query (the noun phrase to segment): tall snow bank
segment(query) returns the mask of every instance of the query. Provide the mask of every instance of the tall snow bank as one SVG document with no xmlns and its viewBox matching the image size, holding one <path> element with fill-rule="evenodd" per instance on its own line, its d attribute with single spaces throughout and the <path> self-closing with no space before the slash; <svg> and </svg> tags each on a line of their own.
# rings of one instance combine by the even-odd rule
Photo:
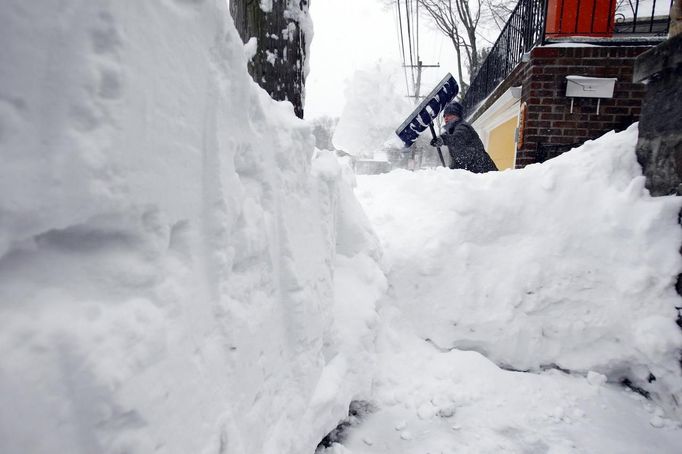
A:
<svg viewBox="0 0 682 454">
<path fill-rule="evenodd" d="M 373 349 L 374 300 L 385 284 L 377 265 L 377 245 L 338 164 L 323 154 L 315 157 L 310 127 L 295 118 L 290 103 L 275 103 L 247 76 L 244 49 L 222 0 L 139 2 L 132 9 L 127 2 L 65 0 L 61 2 L 10 0 L 0 6 L 0 268 L 0 452 L 137 453 L 311 453 L 318 441 L 346 415 L 349 401 L 370 387 L 371 366 L 363 362 Z M 335 291 L 345 281 L 360 281 L 362 293 L 357 299 Z"/>
<path fill-rule="evenodd" d="M 378 63 L 371 68 L 356 71 L 346 87 L 345 92 L 346 103 L 332 139 L 334 145 L 354 156 L 372 159 L 375 152 L 382 150 L 384 143 L 395 138 L 395 130 L 411 112 L 413 107 L 407 100 L 396 85 L 399 81 L 398 70 L 389 64 Z"/>
<path fill-rule="evenodd" d="M 580 372 L 599 371 L 615 381 L 626 377 L 666 402 L 682 401 L 682 382 L 679 363 L 682 335 L 674 320 L 680 301 L 673 285 L 682 265 L 678 251 L 682 236 L 677 220 L 682 202 L 676 197 L 650 198 L 634 154 L 637 126 L 619 134 L 611 133 L 542 165 L 532 165 L 523 170 L 477 175 L 462 171 L 439 170 L 415 172 L 396 171 L 386 175 L 360 178 L 358 194 L 384 244 L 394 303 L 402 311 L 404 323 L 439 347 L 477 350 L 502 365 L 524 370 L 555 366 Z"/>
</svg>

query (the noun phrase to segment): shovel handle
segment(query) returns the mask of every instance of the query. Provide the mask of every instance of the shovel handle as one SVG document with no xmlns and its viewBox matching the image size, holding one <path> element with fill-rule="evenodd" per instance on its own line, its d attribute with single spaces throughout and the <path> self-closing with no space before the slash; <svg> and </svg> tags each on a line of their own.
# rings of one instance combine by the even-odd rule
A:
<svg viewBox="0 0 682 454">
<path fill-rule="evenodd" d="M 441 162 L 444 168 L 446 166 L 443 155 L 441 151 L 440 147 L 436 147 Z M 434 139 L 436 139 L 437 138 L 434 126 L 432 121 L 429 125 L 430 130 Z"/>
</svg>

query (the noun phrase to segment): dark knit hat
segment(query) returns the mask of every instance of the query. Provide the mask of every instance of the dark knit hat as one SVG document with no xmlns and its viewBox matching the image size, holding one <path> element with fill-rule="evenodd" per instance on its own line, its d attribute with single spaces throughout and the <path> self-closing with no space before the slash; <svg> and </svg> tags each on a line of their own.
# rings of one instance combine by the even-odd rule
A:
<svg viewBox="0 0 682 454">
<path fill-rule="evenodd" d="M 463 111 L 464 111 L 463 107 L 460 103 L 456 102 L 452 102 L 445 107 L 444 111 L 444 115 L 455 115 L 461 118 L 463 117 Z"/>
</svg>

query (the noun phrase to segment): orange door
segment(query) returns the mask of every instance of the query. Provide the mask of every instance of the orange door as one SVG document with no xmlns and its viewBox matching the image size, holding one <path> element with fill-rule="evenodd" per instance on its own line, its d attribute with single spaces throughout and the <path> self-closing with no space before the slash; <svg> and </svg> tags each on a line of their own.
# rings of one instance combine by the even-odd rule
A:
<svg viewBox="0 0 682 454">
<path fill-rule="evenodd" d="M 612 36 L 614 27 L 616 0 L 548 0 L 547 13 L 546 33 L 548 38 L 576 36 L 584 36 L 607 37 Z"/>
</svg>

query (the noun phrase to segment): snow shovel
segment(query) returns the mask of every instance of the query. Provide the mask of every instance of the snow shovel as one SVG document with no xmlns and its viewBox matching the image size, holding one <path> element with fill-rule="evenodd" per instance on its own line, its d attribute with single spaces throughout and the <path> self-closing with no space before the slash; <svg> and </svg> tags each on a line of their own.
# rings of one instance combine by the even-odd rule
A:
<svg viewBox="0 0 682 454">
<path fill-rule="evenodd" d="M 449 72 L 444 78 L 425 98 L 405 121 L 400 126 L 396 131 L 397 136 L 402 140 L 406 147 L 411 146 L 422 132 L 429 128 L 434 139 L 436 138 L 433 122 L 448 103 L 452 101 L 458 93 L 459 89 L 457 82 Z M 445 162 L 440 147 L 437 148 L 441 163 L 445 168 Z"/>
</svg>

